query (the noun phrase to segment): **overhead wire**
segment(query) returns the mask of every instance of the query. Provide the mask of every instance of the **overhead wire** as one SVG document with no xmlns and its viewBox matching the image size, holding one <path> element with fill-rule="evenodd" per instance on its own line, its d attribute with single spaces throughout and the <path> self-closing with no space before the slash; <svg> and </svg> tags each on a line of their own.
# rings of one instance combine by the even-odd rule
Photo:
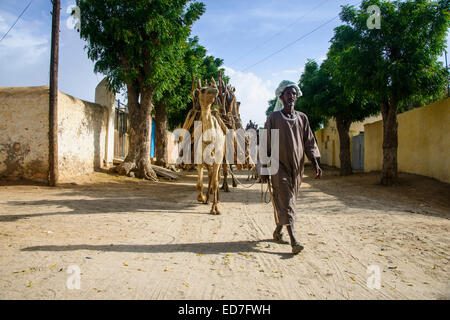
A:
<svg viewBox="0 0 450 320">
<path fill-rule="evenodd" d="M 320 25 L 309 32 L 305 34 L 293 41 L 267 56 L 242 70 L 242 72 L 244 72 L 269 59 L 275 55 L 290 47 L 299 41 L 305 38 L 321 28 L 330 23 L 338 18 L 339 18 L 339 14 L 338 14 L 331 19 Z M 360 3 L 360 1 L 357 2 Z"/>
<path fill-rule="evenodd" d="M 0 40 L 0 42 L 5 38 L 14 27 L 19 20 L 26 11 L 29 8 L 31 4 L 34 0 L 31 0 L 25 8 L 20 14 L 16 20 L 13 24 L 9 29 L 3 36 Z"/>
<path fill-rule="evenodd" d="M 310 14 L 330 0 L 325 0 L 321 2 L 316 6 L 296 20 L 295 21 L 273 35 L 270 38 L 259 44 L 254 47 L 246 53 L 242 55 L 232 62 L 233 65 L 240 60 L 252 53 L 257 49 L 261 47 L 282 33 L 283 31 L 288 29 Z"/>
</svg>

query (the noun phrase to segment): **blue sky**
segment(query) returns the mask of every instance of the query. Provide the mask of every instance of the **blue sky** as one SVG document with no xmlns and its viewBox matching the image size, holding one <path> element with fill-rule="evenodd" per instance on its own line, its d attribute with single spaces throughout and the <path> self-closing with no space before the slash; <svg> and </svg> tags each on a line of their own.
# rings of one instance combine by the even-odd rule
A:
<svg viewBox="0 0 450 320">
<path fill-rule="evenodd" d="M 231 77 L 231 84 L 236 87 L 236 95 L 241 103 L 241 117 L 245 125 L 250 119 L 263 126 L 268 100 L 274 98 L 274 92 L 279 82 L 284 79 L 298 81 L 308 57 L 320 62 L 325 58 L 334 28 L 340 24 L 339 18 L 335 19 L 291 46 L 259 64 L 255 64 L 337 16 L 340 11 L 340 6 L 346 4 L 358 4 L 358 0 L 319 0 L 315 1 L 301 0 L 203 0 L 206 6 L 206 12 L 194 26 L 191 34 L 200 37 L 200 43 L 207 48 L 208 53 L 223 59 L 227 74 Z M 0 86 L 31 86 L 48 84 L 49 73 L 51 21 L 51 0 L 35 0 L 6 38 L 0 42 Z M 84 41 L 80 40 L 77 32 L 68 28 L 65 23 L 70 16 L 66 11 L 69 6 L 74 4 L 75 0 L 61 0 L 62 9 L 61 16 L 59 90 L 85 100 L 93 101 L 96 86 L 104 76 L 93 72 L 94 63 L 87 58 Z M 0 0 L 0 37 L 3 36 L 29 1 Z"/>
</svg>

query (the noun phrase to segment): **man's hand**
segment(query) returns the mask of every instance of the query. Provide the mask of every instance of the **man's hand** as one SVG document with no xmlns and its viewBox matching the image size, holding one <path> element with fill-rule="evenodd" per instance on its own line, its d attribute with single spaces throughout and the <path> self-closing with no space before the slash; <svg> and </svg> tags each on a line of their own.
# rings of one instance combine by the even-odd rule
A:
<svg viewBox="0 0 450 320">
<path fill-rule="evenodd" d="M 322 169 L 320 167 L 320 159 L 318 158 L 315 158 L 311 159 L 311 161 L 313 163 L 315 174 L 315 179 L 320 179 L 322 175 Z"/>
<path fill-rule="evenodd" d="M 322 170 L 318 164 L 314 169 L 315 173 L 316 174 L 315 179 L 320 179 L 322 175 Z"/>
</svg>

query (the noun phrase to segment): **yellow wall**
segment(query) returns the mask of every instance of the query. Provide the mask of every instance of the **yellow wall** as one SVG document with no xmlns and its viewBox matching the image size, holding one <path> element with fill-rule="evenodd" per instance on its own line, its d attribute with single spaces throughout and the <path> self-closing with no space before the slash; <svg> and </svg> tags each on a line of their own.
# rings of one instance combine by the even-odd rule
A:
<svg viewBox="0 0 450 320">
<path fill-rule="evenodd" d="M 321 163 L 326 165 L 340 167 L 339 150 L 340 145 L 339 142 L 339 138 L 337 130 L 335 120 L 330 120 L 328 124 L 322 129 L 316 132 L 316 137 L 318 144 L 321 156 Z"/>
<path fill-rule="evenodd" d="M 398 167 L 399 171 L 422 175 L 432 177 L 445 182 L 450 182 L 450 135 L 449 131 L 450 117 L 450 97 L 436 103 L 409 111 L 398 115 Z M 382 120 L 375 123 L 365 125 L 365 171 L 382 170 Z"/>
<path fill-rule="evenodd" d="M 334 119 L 330 119 L 327 125 L 322 129 L 315 132 L 316 136 L 321 155 L 321 163 L 331 166 L 334 166 L 340 168 L 340 160 L 339 156 L 340 150 L 340 146 L 339 135 L 337 130 L 336 123 Z M 350 139 L 350 154 L 352 160 L 353 158 L 353 141 L 352 137 L 358 135 L 362 131 L 364 131 L 364 126 L 365 124 L 380 120 L 382 116 L 372 116 L 374 117 L 369 117 L 364 120 L 365 121 L 352 123 L 350 127 L 349 133 Z"/>
<path fill-rule="evenodd" d="M 383 158 L 382 149 L 383 131 L 382 120 L 376 122 L 364 125 L 364 171 L 367 172 L 374 171 L 378 171 L 382 169 L 382 160 Z"/>
</svg>

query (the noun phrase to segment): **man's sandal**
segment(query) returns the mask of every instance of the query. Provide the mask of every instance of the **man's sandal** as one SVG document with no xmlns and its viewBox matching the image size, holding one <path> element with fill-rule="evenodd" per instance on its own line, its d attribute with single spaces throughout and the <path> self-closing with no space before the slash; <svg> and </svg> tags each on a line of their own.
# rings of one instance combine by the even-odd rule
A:
<svg viewBox="0 0 450 320">
<path fill-rule="evenodd" d="M 300 244 L 295 244 L 293 245 L 292 246 L 292 252 L 294 255 L 299 253 L 305 248 Z"/>
<path fill-rule="evenodd" d="M 283 236 L 281 232 L 274 231 L 273 235 L 273 239 L 278 242 L 282 240 L 282 236 Z"/>
<path fill-rule="evenodd" d="M 273 238 L 276 242 L 284 244 L 289 242 L 286 242 L 288 241 L 283 240 L 283 233 L 274 231 L 273 236 Z"/>
</svg>

